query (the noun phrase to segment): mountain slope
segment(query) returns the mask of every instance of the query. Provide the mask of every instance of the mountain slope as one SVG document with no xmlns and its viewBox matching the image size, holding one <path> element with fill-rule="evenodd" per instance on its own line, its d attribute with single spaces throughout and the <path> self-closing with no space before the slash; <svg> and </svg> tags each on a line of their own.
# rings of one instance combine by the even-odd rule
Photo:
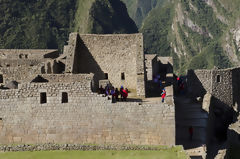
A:
<svg viewBox="0 0 240 159">
<path fill-rule="evenodd" d="M 75 6 L 73 5 L 77 0 L 59 1 L 54 1 L 50 0 L 46 1 L 45 0 L 33 1 L 29 1 L 25 0 L 21 1 L 16 1 L 4 0 L 0 2 L 0 7 L 1 5 L 0 14 L 4 16 L 0 16 L 0 48 L 56 48 L 60 45 L 64 45 L 64 40 L 67 35 L 73 19 L 74 15 Z"/>
<path fill-rule="evenodd" d="M 4 0 L 0 2 L 1 9 L 0 14 L 5 16 L 0 16 L 0 48 L 14 49 L 25 48 L 35 48 L 42 49 L 46 48 L 53 49 L 59 48 L 61 50 L 67 40 L 69 32 L 78 31 L 81 33 L 136 33 L 138 30 L 133 20 L 128 15 L 125 5 L 119 0 L 64 0 L 60 1 L 54 0 L 44 0 L 32 1 L 26 0 L 16 1 Z"/>
<path fill-rule="evenodd" d="M 166 2 L 168 2 L 168 0 L 122 0 L 126 5 L 127 6 L 130 17 L 133 19 L 138 27 L 139 29 L 141 26 L 143 21 L 150 11 L 155 8 L 161 6 Z"/>
<path fill-rule="evenodd" d="M 227 0 L 173 0 L 171 1 L 165 0 L 163 5 L 157 6 L 151 9 L 145 17 L 141 26 L 140 31 L 144 34 L 145 46 L 145 53 L 156 53 L 162 56 L 172 56 L 174 59 L 174 65 L 176 72 L 185 73 L 185 69 L 191 69 L 212 68 L 216 66 L 220 68 L 225 68 L 235 66 L 239 66 L 240 62 L 239 58 L 240 54 L 240 2 L 236 0 L 231 0 L 231 3 Z M 135 18 L 135 22 L 138 23 L 138 22 Z M 130 11 L 128 10 L 130 15 L 131 15 Z"/>
</svg>

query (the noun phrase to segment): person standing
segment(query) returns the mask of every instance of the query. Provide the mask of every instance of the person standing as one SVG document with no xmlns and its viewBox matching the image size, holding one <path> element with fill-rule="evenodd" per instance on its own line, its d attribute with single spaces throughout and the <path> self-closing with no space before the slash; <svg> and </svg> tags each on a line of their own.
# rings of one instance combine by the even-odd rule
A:
<svg viewBox="0 0 240 159">
<path fill-rule="evenodd" d="M 167 90 L 163 89 L 161 94 L 162 100 L 162 102 L 163 104 L 166 96 L 166 91 Z"/>
<path fill-rule="evenodd" d="M 124 95 L 123 91 L 124 89 L 122 85 L 120 89 L 121 101 L 123 101 L 123 93 Z"/>
<path fill-rule="evenodd" d="M 110 93 L 112 97 L 112 103 L 115 103 L 116 99 L 115 101 L 115 91 L 114 87 L 112 87 Z"/>
<path fill-rule="evenodd" d="M 116 101 L 119 101 L 119 92 L 117 87 L 115 90 L 115 97 Z"/>
</svg>

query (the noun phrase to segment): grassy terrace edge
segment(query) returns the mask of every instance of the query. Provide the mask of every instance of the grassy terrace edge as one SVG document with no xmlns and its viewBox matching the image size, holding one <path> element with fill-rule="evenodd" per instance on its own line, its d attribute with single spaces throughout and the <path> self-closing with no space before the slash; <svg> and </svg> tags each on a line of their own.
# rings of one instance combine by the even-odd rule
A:
<svg viewBox="0 0 240 159">
<path fill-rule="evenodd" d="M 90 144 L 86 145 L 68 144 L 37 144 L 35 145 L 28 144 L 24 145 L 0 145 L 0 158 L 9 159 L 24 159 L 28 158 L 41 159 L 69 159 L 67 158 L 76 159 L 82 158 L 87 159 L 89 158 L 94 159 L 120 159 L 118 158 L 125 159 L 141 159 L 145 158 L 152 159 L 159 159 L 157 158 L 166 159 L 187 159 L 189 158 L 184 151 L 182 146 L 175 146 L 171 147 L 163 146 L 147 146 L 125 145 L 100 145 Z"/>
</svg>

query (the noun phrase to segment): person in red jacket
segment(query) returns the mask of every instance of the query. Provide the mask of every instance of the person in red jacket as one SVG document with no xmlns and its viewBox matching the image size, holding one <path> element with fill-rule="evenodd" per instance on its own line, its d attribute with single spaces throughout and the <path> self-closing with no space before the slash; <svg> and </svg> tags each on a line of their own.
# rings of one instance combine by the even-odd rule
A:
<svg viewBox="0 0 240 159">
<path fill-rule="evenodd" d="M 162 103 L 163 103 L 166 96 L 166 91 L 167 90 L 163 89 L 161 95 L 162 99 Z"/>
<path fill-rule="evenodd" d="M 128 89 L 126 88 L 124 89 L 123 90 L 123 99 L 125 102 L 128 96 Z"/>
</svg>

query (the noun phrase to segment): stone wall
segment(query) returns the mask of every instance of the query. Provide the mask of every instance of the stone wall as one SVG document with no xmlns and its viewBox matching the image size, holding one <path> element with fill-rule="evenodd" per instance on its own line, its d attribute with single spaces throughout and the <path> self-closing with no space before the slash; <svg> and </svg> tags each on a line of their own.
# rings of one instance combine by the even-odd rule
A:
<svg viewBox="0 0 240 159">
<path fill-rule="evenodd" d="M 0 117 L 1 121 L 0 128 L 0 144 L 10 144 L 14 143 L 19 144 L 23 143 L 27 144 L 42 143 L 78 143 L 115 144 L 158 145 L 175 145 L 175 107 L 159 102 L 152 103 L 132 102 L 123 102 L 111 103 L 111 100 L 91 92 L 91 85 L 92 75 L 82 75 L 77 82 L 60 82 L 38 83 L 27 83 L 19 84 L 18 90 L 0 90 Z M 41 104 L 40 93 L 47 93 L 46 103 Z M 62 104 L 62 92 L 68 93 L 68 101 Z"/>
<path fill-rule="evenodd" d="M 196 71 L 190 70 L 188 72 L 187 81 L 188 85 L 189 93 L 191 96 L 196 97 L 200 96 L 203 97 L 208 91 L 217 100 L 221 103 L 224 104 L 231 106 L 234 104 L 233 101 L 233 95 L 237 96 L 238 88 L 239 87 L 237 83 L 238 79 L 240 79 L 238 73 L 238 69 L 215 69 L 211 70 L 194 70 Z M 235 93 L 233 93 L 233 88 L 235 91 Z M 233 72 L 234 74 L 234 79 L 233 76 Z M 237 98 L 236 96 L 235 99 Z"/>
<path fill-rule="evenodd" d="M 232 106 L 233 104 L 233 98 L 232 81 L 232 71 L 231 69 L 219 70 L 215 69 L 217 70 L 212 70 L 212 96 L 216 98 L 220 102 L 225 104 L 229 106 Z"/>
<path fill-rule="evenodd" d="M 187 76 L 187 83 L 189 95 L 191 95 L 193 97 L 203 97 L 206 93 L 207 92 L 212 93 L 212 74 L 211 70 L 189 70 Z"/>
<path fill-rule="evenodd" d="M 119 87 L 122 85 L 130 90 L 135 90 L 139 96 L 145 96 L 145 88 L 144 65 L 143 42 L 142 34 L 128 34 L 106 35 L 99 35 L 87 34 L 79 35 L 76 33 L 71 33 L 69 38 L 69 45 L 65 46 L 64 53 L 69 55 L 67 57 L 66 68 L 66 72 L 79 73 L 94 73 L 95 84 L 96 84 L 98 88 L 98 81 L 105 79 L 107 73 L 108 74 L 108 78 L 114 87 Z"/>
<path fill-rule="evenodd" d="M 0 58 L 3 59 L 35 59 L 52 58 L 57 58 L 59 55 L 58 50 L 52 50 L 48 49 L 44 50 L 36 49 L 0 49 Z"/>
<path fill-rule="evenodd" d="M 26 81 L 28 78 L 33 76 L 34 75 L 41 73 L 41 68 L 42 64 L 41 63 L 35 66 L 25 66 L 11 67 L 1 67 L 0 70 L 0 74 L 3 75 L 3 84 L 7 84 L 8 82 L 15 81 L 19 82 Z"/>
<path fill-rule="evenodd" d="M 239 112 L 240 110 L 240 82 L 239 84 L 240 78 L 240 68 L 235 68 L 234 70 L 233 68 L 232 75 L 233 91 L 233 105 L 239 107 L 237 108 Z"/>
<path fill-rule="evenodd" d="M 149 81 L 153 80 L 153 74 L 155 77 L 158 73 L 158 72 L 157 68 L 160 68 L 156 66 L 159 66 L 157 62 L 157 55 L 155 54 L 146 54 L 145 57 L 146 58 L 145 62 L 146 68 L 147 80 Z"/>
</svg>

